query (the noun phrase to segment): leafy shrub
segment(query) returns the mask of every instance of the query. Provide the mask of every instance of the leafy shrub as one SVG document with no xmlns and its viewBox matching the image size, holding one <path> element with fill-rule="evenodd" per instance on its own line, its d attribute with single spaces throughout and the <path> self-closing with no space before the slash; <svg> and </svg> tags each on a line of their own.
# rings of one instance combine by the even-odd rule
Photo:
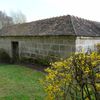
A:
<svg viewBox="0 0 100 100">
<path fill-rule="evenodd" d="M 54 56 L 49 55 L 48 56 L 42 57 L 36 57 L 34 60 L 35 63 L 43 66 L 50 66 L 50 63 L 57 61 L 58 61 L 58 57 L 57 57 L 53 55 Z"/>
<path fill-rule="evenodd" d="M 50 63 L 53 62 L 58 61 L 58 59 L 59 57 L 52 54 L 53 55 L 49 54 L 47 55 L 49 56 L 37 55 L 33 54 L 27 55 L 20 54 L 19 62 L 20 61 L 22 63 L 32 63 L 30 64 L 34 63 L 42 66 L 50 66 Z"/>
<path fill-rule="evenodd" d="M 44 66 L 49 66 L 49 61 L 47 59 L 43 58 L 36 58 L 35 60 L 34 58 L 34 63 Z"/>
<path fill-rule="evenodd" d="M 35 57 L 37 58 L 27 57 L 21 57 L 20 60 L 21 63 L 31 64 L 36 63 L 34 64 L 42 65 L 46 66 L 50 64 L 49 63 L 47 59 L 41 58 L 37 57 L 39 58 Z"/>
<path fill-rule="evenodd" d="M 10 63 L 11 59 L 9 55 L 4 49 L 0 49 L 0 62 L 3 63 Z"/>
<path fill-rule="evenodd" d="M 98 53 L 94 52 L 90 53 L 92 54 L 79 53 L 75 54 L 69 58 L 51 64 L 51 67 L 46 69 L 45 71 L 48 73 L 45 78 L 42 82 L 42 83 L 44 86 L 46 92 L 48 93 L 47 100 L 100 100 L 99 95 L 100 84 L 97 83 L 97 78 L 99 78 L 100 80 L 100 73 L 97 73 L 95 69 L 99 67 L 100 65 L 100 55 Z"/>
</svg>

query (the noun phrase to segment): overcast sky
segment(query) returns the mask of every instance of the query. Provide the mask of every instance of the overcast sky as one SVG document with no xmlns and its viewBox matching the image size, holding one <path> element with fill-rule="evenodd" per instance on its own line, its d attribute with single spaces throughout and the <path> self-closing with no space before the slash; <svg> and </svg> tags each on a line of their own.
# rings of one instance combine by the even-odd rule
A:
<svg viewBox="0 0 100 100">
<path fill-rule="evenodd" d="M 28 21 L 38 20 L 40 19 L 52 17 L 66 15 L 68 14 L 80 17 L 87 19 L 93 20 L 96 21 L 100 21 L 100 0 L 0 0 L 0 10 L 4 11 L 8 14 L 10 14 L 11 11 L 19 11 L 23 12 L 26 16 Z"/>
</svg>

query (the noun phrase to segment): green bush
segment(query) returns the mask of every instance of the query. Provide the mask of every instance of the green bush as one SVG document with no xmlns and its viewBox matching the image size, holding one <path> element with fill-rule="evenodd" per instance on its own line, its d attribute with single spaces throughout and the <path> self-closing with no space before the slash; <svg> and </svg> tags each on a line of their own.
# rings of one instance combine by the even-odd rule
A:
<svg viewBox="0 0 100 100">
<path fill-rule="evenodd" d="M 20 62 L 23 63 L 30 64 L 34 64 L 32 63 L 37 64 L 43 66 L 50 66 L 50 63 L 54 62 L 59 60 L 57 56 L 51 55 L 47 55 L 49 56 L 43 56 L 45 57 L 41 56 L 29 57 L 31 56 L 27 57 L 29 56 L 25 57 L 27 56 L 21 56 L 20 58 Z"/>
<path fill-rule="evenodd" d="M 44 66 L 50 66 L 50 63 L 52 63 L 59 60 L 59 58 L 53 55 L 52 56 L 50 55 L 43 57 L 37 57 L 34 59 L 34 63 Z"/>
<path fill-rule="evenodd" d="M 4 49 L 0 49 L 0 62 L 3 63 L 10 63 L 11 59 L 9 55 Z"/>
<path fill-rule="evenodd" d="M 48 59 L 44 58 L 37 58 L 33 60 L 34 63 L 45 66 L 49 66 L 50 63 L 49 63 Z"/>
</svg>

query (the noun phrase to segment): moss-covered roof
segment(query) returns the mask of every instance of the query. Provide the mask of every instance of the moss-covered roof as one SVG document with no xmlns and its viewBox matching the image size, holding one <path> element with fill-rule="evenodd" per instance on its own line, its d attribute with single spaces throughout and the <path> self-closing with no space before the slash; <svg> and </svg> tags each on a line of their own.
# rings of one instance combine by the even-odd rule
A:
<svg viewBox="0 0 100 100">
<path fill-rule="evenodd" d="M 99 22 L 91 21 L 76 17 L 68 15 L 67 16 L 63 16 L 57 17 L 41 20 L 36 21 L 28 23 L 18 24 L 11 26 L 5 27 L 0 30 L 0 36 L 37 36 L 52 35 L 66 35 L 81 36 L 100 36 L 100 24 Z"/>
</svg>

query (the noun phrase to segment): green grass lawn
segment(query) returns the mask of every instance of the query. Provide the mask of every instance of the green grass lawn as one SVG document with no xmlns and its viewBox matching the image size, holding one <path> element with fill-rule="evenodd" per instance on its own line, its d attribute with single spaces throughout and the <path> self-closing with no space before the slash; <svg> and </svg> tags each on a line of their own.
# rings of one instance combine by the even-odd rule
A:
<svg viewBox="0 0 100 100">
<path fill-rule="evenodd" d="M 44 73 L 28 68 L 24 67 L 25 66 L 13 65 L 0 65 L 0 100 L 44 100 L 45 94 L 44 90 L 43 89 L 43 88 L 39 82 L 39 79 L 42 79 L 44 77 Z"/>
</svg>

